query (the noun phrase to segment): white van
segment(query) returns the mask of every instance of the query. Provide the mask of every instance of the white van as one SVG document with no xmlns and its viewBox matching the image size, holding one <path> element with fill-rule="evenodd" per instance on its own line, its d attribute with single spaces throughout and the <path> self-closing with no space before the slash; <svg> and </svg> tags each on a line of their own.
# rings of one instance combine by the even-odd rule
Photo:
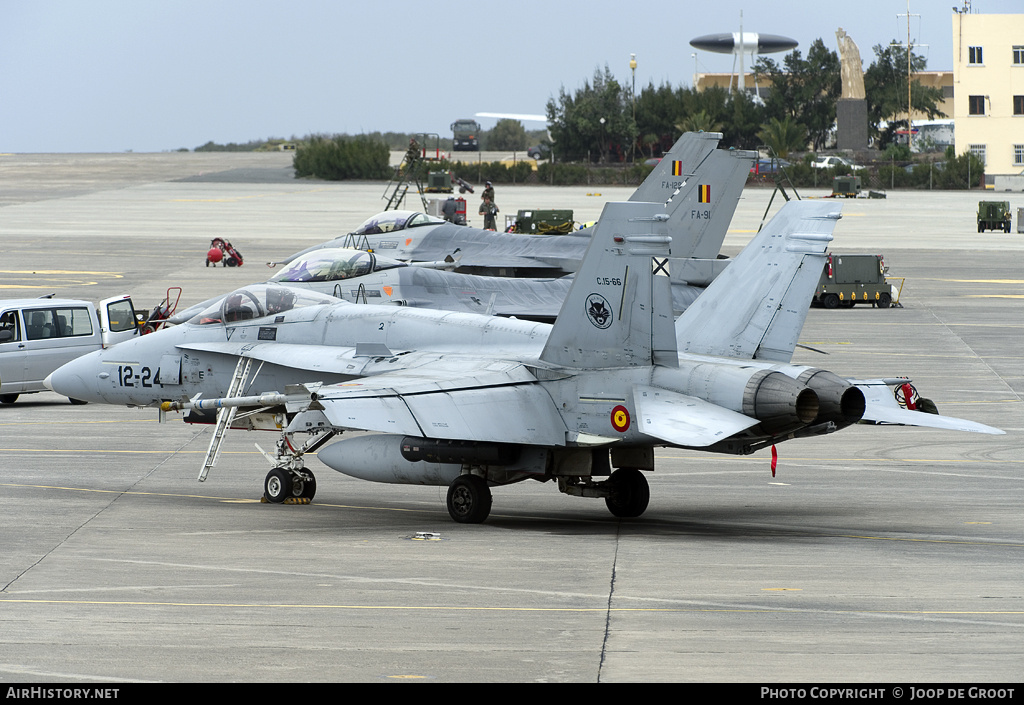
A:
<svg viewBox="0 0 1024 705">
<path fill-rule="evenodd" d="M 86 353 L 106 347 L 139 334 L 135 311 L 130 296 L 120 295 L 100 302 L 98 307 L 88 301 L 50 298 L 0 300 L 0 403 L 11 404 L 22 394 L 46 391 L 43 381 L 52 372 L 64 364 Z M 72 399 L 71 403 L 85 403 Z"/>
</svg>

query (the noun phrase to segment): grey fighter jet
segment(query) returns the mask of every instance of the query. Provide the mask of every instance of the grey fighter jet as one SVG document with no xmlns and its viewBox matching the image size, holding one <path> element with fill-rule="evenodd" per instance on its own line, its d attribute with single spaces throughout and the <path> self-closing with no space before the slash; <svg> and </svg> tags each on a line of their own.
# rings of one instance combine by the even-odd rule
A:
<svg viewBox="0 0 1024 705">
<path fill-rule="evenodd" d="M 200 478 L 205 480 L 228 428 L 269 429 L 281 433 L 263 491 L 269 502 L 310 501 L 317 483 L 301 456 L 319 448 L 318 459 L 336 471 L 371 481 L 448 486 L 447 508 L 454 521 L 476 524 L 489 516 L 493 489 L 525 480 L 552 481 L 566 494 L 602 498 L 615 516 L 636 518 L 646 510 L 650 491 L 643 473 L 654 469 L 654 447 L 666 446 L 742 455 L 792 439 L 827 435 L 863 420 L 997 434 L 1003 431 L 974 422 L 899 408 L 889 387 L 906 379 L 848 380 L 829 371 L 790 363 L 839 213 L 835 203 L 790 202 L 675 322 L 669 300 L 669 218 L 663 203 L 608 203 L 593 233 L 590 247 L 554 325 L 467 314 L 347 303 L 312 292 L 265 284 L 238 290 L 188 323 L 79 358 L 54 372 L 46 383 L 59 394 L 96 402 L 159 407 L 163 413 L 187 409 L 190 421 L 216 410 L 216 425 Z M 348 431 L 367 431 L 328 445 L 328 440 Z"/>
<path fill-rule="evenodd" d="M 563 275 L 577 269 L 589 243 L 589 230 L 566 236 L 513 235 L 458 226 L 424 214 L 407 211 L 389 211 L 370 218 L 353 234 L 310 248 L 283 261 L 285 268 L 269 281 L 308 288 L 353 302 L 380 303 L 498 315 L 547 322 L 553 321 L 572 282 Z M 672 300 L 675 313 L 680 314 L 727 263 L 718 254 L 756 152 L 716 150 L 721 133 L 688 133 L 683 135 L 631 197 L 631 201 L 665 201 L 669 229 L 673 234 Z M 223 298 L 218 296 L 178 312 L 169 322 L 177 325 Z M 425 259 L 430 252 L 438 257 Z"/>
<path fill-rule="evenodd" d="M 350 302 L 394 305 L 467 312 L 518 318 L 526 320 L 553 322 L 571 285 L 571 275 L 559 278 L 517 278 L 474 275 L 441 270 L 433 266 L 401 262 L 374 253 L 352 249 L 318 249 L 294 260 L 267 282 L 316 291 Z M 674 281 L 671 288 L 674 311 L 678 316 L 704 288 Z M 186 309 L 169 319 L 174 325 L 184 322 L 223 299 L 223 294 Z"/>
<path fill-rule="evenodd" d="M 275 264 L 285 264 L 314 250 L 324 248 L 352 247 L 368 250 L 407 262 L 432 262 L 458 258 L 456 272 L 515 277 L 557 277 L 576 271 L 590 241 L 590 228 L 561 236 L 500 233 L 452 224 L 424 214 L 407 211 L 387 211 L 369 218 L 354 232 L 296 253 Z M 722 133 L 684 133 L 630 198 L 632 202 L 668 203 L 670 219 L 667 225 L 673 237 L 672 257 L 696 260 L 677 267 L 673 279 L 704 286 L 724 267 L 725 262 L 716 260 L 750 169 L 758 155 L 752 151 L 717 149 Z"/>
</svg>

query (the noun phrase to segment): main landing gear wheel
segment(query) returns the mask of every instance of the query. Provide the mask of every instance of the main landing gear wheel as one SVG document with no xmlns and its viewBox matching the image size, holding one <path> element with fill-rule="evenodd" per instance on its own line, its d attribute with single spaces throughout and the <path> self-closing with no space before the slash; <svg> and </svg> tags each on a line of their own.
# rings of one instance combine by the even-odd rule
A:
<svg viewBox="0 0 1024 705">
<path fill-rule="evenodd" d="M 621 468 L 614 471 L 608 481 L 612 489 L 611 495 L 605 499 L 608 508 L 614 516 L 622 518 L 632 518 L 637 517 L 644 513 L 649 503 L 650 493 L 648 482 L 644 476 L 639 470 L 632 468 Z"/>
<path fill-rule="evenodd" d="M 492 496 L 486 480 L 478 476 L 466 474 L 455 479 L 449 487 L 447 495 L 447 505 L 450 516 L 455 521 L 461 523 L 482 523 L 489 514 L 492 504 Z"/>
</svg>

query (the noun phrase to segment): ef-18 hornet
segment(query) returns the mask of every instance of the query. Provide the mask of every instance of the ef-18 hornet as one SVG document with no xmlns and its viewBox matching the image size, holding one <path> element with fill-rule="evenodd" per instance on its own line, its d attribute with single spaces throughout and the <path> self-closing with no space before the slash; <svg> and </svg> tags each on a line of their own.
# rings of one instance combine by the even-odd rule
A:
<svg viewBox="0 0 1024 705">
<path fill-rule="evenodd" d="M 350 476 L 380 482 L 448 486 L 447 510 L 458 523 L 482 522 L 491 510 L 492 489 L 527 480 L 553 483 L 566 494 L 602 498 L 614 516 L 637 517 L 648 507 L 649 489 L 644 473 L 655 470 L 654 448 L 666 446 L 742 455 L 794 439 L 825 436 L 863 420 L 997 434 L 1003 431 L 974 422 L 899 408 L 891 392 L 892 379 L 855 380 L 791 361 L 839 214 L 835 203 L 789 202 L 677 320 L 673 320 L 668 273 L 672 251 L 665 204 L 623 202 L 606 204 L 586 255 L 554 325 L 461 313 L 347 303 L 309 291 L 265 284 L 239 290 L 185 324 L 79 358 L 51 374 L 47 383 L 57 393 L 90 401 L 188 411 L 187 420 L 217 421 L 200 479 L 205 479 L 228 428 L 273 429 L 281 433 L 263 491 L 269 502 L 312 499 L 317 483 L 302 457 L 315 449 L 325 465 Z M 325 445 L 328 441 L 349 431 L 371 431 Z"/>
</svg>

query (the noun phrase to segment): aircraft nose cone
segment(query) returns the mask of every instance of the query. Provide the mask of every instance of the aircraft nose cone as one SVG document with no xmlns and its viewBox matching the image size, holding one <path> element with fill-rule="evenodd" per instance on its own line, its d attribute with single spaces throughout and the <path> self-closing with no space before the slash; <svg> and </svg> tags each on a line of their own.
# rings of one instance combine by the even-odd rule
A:
<svg viewBox="0 0 1024 705">
<path fill-rule="evenodd" d="M 96 353 L 91 353 L 65 364 L 46 377 L 43 384 L 50 390 L 67 397 L 87 401 L 102 401 L 97 394 L 93 357 Z"/>
</svg>

